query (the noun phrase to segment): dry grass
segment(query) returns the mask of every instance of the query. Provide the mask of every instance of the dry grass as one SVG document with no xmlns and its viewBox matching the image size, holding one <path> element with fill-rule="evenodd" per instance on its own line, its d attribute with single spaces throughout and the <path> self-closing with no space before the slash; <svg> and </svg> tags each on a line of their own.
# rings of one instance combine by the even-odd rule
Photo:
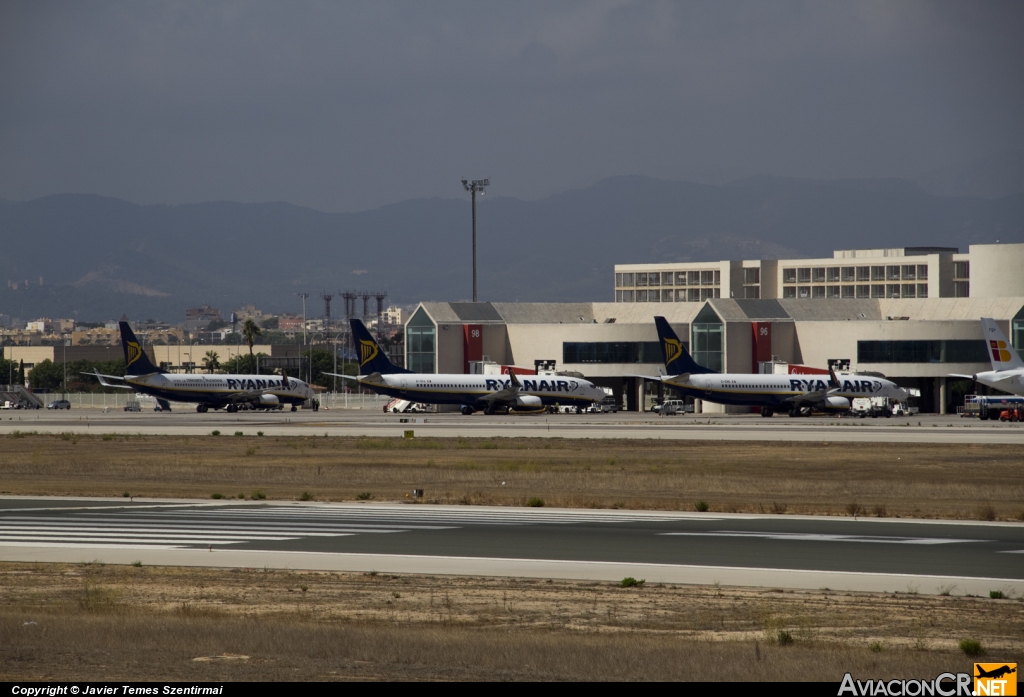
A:
<svg viewBox="0 0 1024 697">
<path fill-rule="evenodd" d="M 438 439 L 283 437 L 86 436 L 65 434 L 0 436 L 0 479 L 4 493 L 102 496 L 189 497 L 208 498 L 216 492 L 231 497 L 260 490 L 270 499 L 299 499 L 304 492 L 319 501 L 352 500 L 367 492 L 377 501 L 402 500 L 414 488 L 426 489 L 426 502 L 524 506 L 530 498 L 541 497 L 547 506 L 691 510 L 697 501 L 707 501 L 712 511 L 794 513 L 1000 519 L 1019 519 L 1024 513 L 1024 476 L 1019 448 L 1011 445 L 880 445 L 704 442 L 535 439 Z"/>
<path fill-rule="evenodd" d="M 839 680 L 846 670 L 863 677 L 931 677 L 942 671 L 969 670 L 971 660 L 960 652 L 956 642 L 967 637 L 979 640 L 993 659 L 1024 662 L 1024 604 L 1017 600 L 895 594 L 766 591 L 710 587 L 620 586 L 610 583 L 459 578 L 306 572 L 66 565 L 2 564 L 0 574 L 0 680 L 97 680 L 129 677 L 136 680 L 504 679 L 617 680 Z M 795 643 L 783 647 L 776 642 L 780 630 L 788 631 Z"/>
</svg>

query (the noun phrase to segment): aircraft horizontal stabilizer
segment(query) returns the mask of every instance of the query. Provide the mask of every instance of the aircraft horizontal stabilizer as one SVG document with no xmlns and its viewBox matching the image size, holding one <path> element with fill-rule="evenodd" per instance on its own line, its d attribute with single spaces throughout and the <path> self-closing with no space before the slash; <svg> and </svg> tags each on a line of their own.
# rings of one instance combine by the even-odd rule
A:
<svg viewBox="0 0 1024 697">
<path fill-rule="evenodd" d="M 117 385 L 111 384 L 105 380 L 107 379 L 118 380 L 124 382 L 124 377 L 100 374 L 95 369 L 93 372 L 88 372 L 82 371 L 82 375 L 88 375 L 97 378 L 99 382 L 102 386 L 121 389 L 126 389 L 133 390 L 134 388 L 128 385 Z"/>
</svg>

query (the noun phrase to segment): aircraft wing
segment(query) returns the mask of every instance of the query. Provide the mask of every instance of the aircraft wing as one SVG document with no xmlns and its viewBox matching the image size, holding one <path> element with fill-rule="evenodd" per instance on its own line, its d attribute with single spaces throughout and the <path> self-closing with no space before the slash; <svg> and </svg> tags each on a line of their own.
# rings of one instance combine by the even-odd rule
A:
<svg viewBox="0 0 1024 697">
<path fill-rule="evenodd" d="M 486 396 L 481 397 L 478 401 L 486 402 L 492 405 L 496 403 L 503 404 L 511 404 L 515 403 L 517 395 L 522 388 L 522 384 L 512 370 L 509 370 L 510 382 L 509 387 L 503 389 Z"/>
<path fill-rule="evenodd" d="M 829 395 L 836 390 L 831 389 L 826 390 L 820 390 L 799 395 L 795 395 L 782 400 L 784 403 L 795 404 L 817 404 L 825 400 Z"/>
<path fill-rule="evenodd" d="M 100 374 L 94 368 L 93 372 L 83 372 L 81 374 L 96 377 L 102 386 L 114 388 L 134 390 L 133 386 L 125 385 L 117 385 L 111 384 L 105 380 L 108 379 L 117 380 L 123 382 L 125 377 Z"/>
<path fill-rule="evenodd" d="M 664 375 L 655 376 L 636 374 L 630 374 L 626 376 L 628 377 L 641 378 L 649 381 L 653 381 L 657 382 L 664 381 L 665 377 Z"/>
<path fill-rule="evenodd" d="M 948 374 L 947 377 L 952 377 L 956 378 L 973 380 L 975 376 L 971 375 L 953 374 Z"/>
</svg>

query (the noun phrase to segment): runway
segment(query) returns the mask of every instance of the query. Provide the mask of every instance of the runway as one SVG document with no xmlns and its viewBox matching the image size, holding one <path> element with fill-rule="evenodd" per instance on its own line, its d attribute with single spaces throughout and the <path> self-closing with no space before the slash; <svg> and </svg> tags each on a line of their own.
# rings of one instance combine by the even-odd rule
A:
<svg viewBox="0 0 1024 697">
<path fill-rule="evenodd" d="M 410 429 L 416 437 L 468 437 L 591 438 L 802 442 L 811 440 L 837 442 L 1024 444 L 1024 424 L 991 422 L 949 416 L 927 415 L 886 419 L 818 417 L 793 419 L 779 416 L 769 419 L 753 415 L 695 415 L 661 417 L 648 413 L 623 412 L 615 414 L 506 416 L 443 414 L 398 415 L 356 410 L 278 412 L 206 413 L 175 411 L 168 413 L 129 413 L 91 408 L 58 412 L 32 411 L 0 412 L 0 435 L 16 432 L 172 435 L 207 435 L 216 429 L 227 435 L 239 431 L 246 435 L 289 436 L 354 436 L 401 437 Z"/>
<path fill-rule="evenodd" d="M 126 563 L 161 565 L 312 569 L 346 571 L 617 580 L 631 576 L 652 582 L 800 588 L 987 595 L 991 589 L 1019 595 L 1024 589 L 1024 524 L 624 511 L 416 505 L 214 502 L 156 500 L 23 498 L 0 497 L 0 560 Z"/>
</svg>

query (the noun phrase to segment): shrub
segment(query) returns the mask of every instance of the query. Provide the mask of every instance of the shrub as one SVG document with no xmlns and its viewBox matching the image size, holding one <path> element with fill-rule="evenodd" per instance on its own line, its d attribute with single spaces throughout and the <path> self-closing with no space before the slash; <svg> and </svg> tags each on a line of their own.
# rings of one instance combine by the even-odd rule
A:
<svg viewBox="0 0 1024 697">
<path fill-rule="evenodd" d="M 695 510 L 698 512 L 707 512 L 709 509 L 709 504 L 705 501 L 698 501 L 695 505 Z"/>
<path fill-rule="evenodd" d="M 241 431 L 237 431 L 233 433 L 236 436 L 243 436 L 243 432 Z"/>
<path fill-rule="evenodd" d="M 135 567 L 142 567 L 142 563 L 141 560 L 136 560 L 132 562 L 132 566 Z"/>
<path fill-rule="evenodd" d="M 257 436 L 262 437 L 264 434 L 264 432 L 262 431 L 258 431 L 257 434 Z"/>
<path fill-rule="evenodd" d="M 986 505 L 979 508 L 977 512 L 977 517 L 979 520 L 990 521 L 996 520 L 996 510 L 990 505 Z"/>
<path fill-rule="evenodd" d="M 222 493 L 218 493 L 214 492 L 216 493 L 211 494 L 211 498 L 214 499 L 222 499 L 223 497 Z"/>
<path fill-rule="evenodd" d="M 216 436 L 218 436 L 222 433 L 218 430 L 213 430 L 211 435 Z"/>
<path fill-rule="evenodd" d="M 985 652 L 979 640 L 972 639 L 964 639 L 959 642 L 959 648 L 968 656 L 974 657 L 982 655 Z"/>
<path fill-rule="evenodd" d="M 882 652 L 883 648 L 881 642 L 876 641 L 871 643 L 869 647 L 872 652 L 877 653 Z"/>
<path fill-rule="evenodd" d="M 885 505 L 880 504 L 873 507 L 873 512 L 876 517 L 887 517 L 887 510 Z"/>
<path fill-rule="evenodd" d="M 356 495 L 356 500 L 369 500 L 373 498 L 372 492 L 362 492 Z"/>
<path fill-rule="evenodd" d="M 989 590 L 989 597 L 992 599 L 1003 599 L 1007 596 L 1000 590 Z"/>
<path fill-rule="evenodd" d="M 245 499 L 245 497 L 244 493 L 241 493 L 241 492 L 237 494 L 237 498 L 240 499 Z"/>
<path fill-rule="evenodd" d="M 620 586 L 625 588 L 632 587 L 641 587 L 645 584 L 645 579 L 638 580 L 632 577 L 626 577 L 621 581 Z"/>
<path fill-rule="evenodd" d="M 794 643 L 794 640 L 792 636 L 789 631 L 783 630 L 779 630 L 777 637 L 778 644 L 781 646 L 790 645 Z"/>
<path fill-rule="evenodd" d="M 853 502 L 846 505 L 846 510 L 848 514 L 855 517 L 862 514 L 864 511 L 863 507 L 857 502 Z"/>
<path fill-rule="evenodd" d="M 304 491 L 299 497 L 301 501 L 310 501 L 314 499 L 314 497 L 309 491 Z"/>
<path fill-rule="evenodd" d="M 543 499 L 538 497 L 532 497 L 527 502 L 527 506 L 532 507 L 542 507 L 546 504 Z"/>
<path fill-rule="evenodd" d="M 257 490 L 252 493 L 251 498 L 254 500 L 263 500 L 267 498 L 265 493 L 260 490 Z"/>
<path fill-rule="evenodd" d="M 130 498 L 131 497 L 130 492 L 126 491 L 124 492 L 123 492 L 122 496 L 126 498 Z"/>
</svg>

